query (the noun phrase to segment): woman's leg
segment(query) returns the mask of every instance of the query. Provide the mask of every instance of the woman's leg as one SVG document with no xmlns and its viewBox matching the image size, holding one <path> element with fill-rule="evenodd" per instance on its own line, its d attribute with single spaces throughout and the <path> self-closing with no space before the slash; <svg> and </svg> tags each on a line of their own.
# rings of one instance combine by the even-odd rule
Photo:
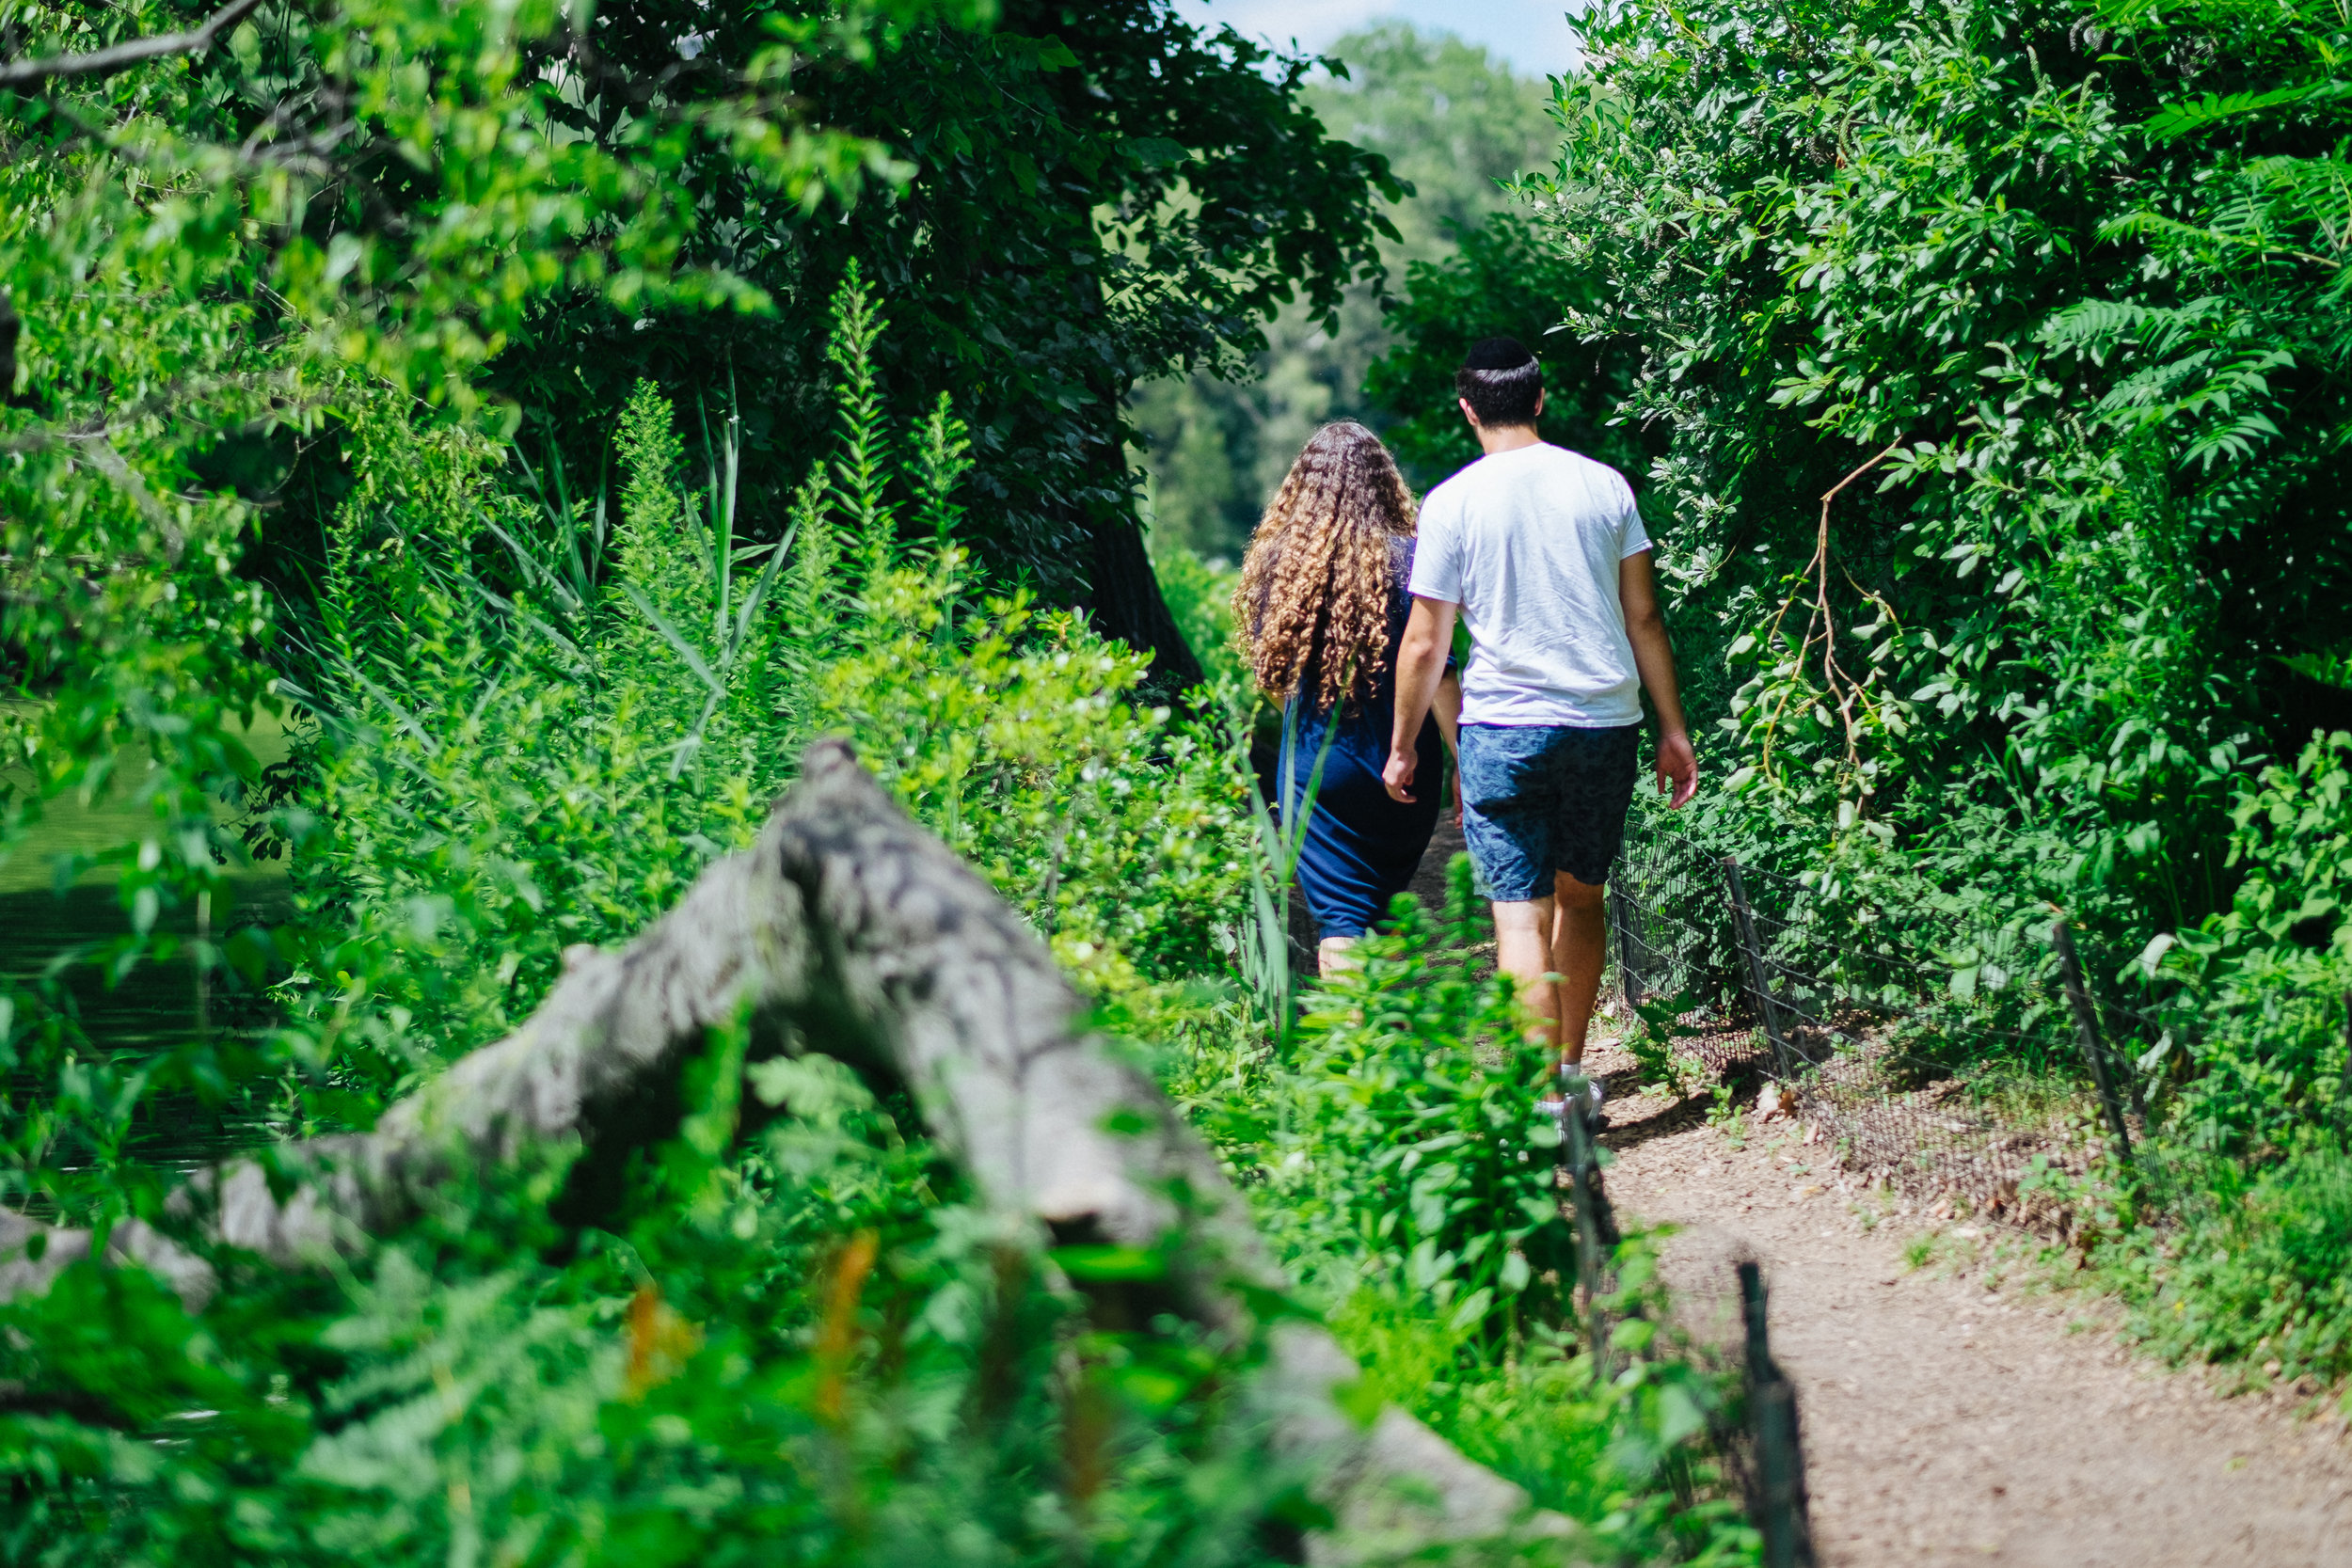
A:
<svg viewBox="0 0 2352 1568">
<path fill-rule="evenodd" d="M 1359 965 L 1354 951 L 1359 939 L 1355 937 L 1326 937 L 1319 941 L 1317 949 L 1318 974 L 1326 977 L 1356 969 Z"/>
</svg>

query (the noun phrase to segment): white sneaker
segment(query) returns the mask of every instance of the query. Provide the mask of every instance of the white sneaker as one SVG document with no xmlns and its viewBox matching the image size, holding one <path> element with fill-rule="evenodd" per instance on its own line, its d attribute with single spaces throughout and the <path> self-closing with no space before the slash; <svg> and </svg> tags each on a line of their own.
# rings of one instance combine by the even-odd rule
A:
<svg viewBox="0 0 2352 1568">
<path fill-rule="evenodd" d="M 1592 1117 L 1597 1119 L 1600 1117 L 1606 1091 L 1597 1078 L 1586 1080 L 1585 1102 Z M 1564 1094 L 1556 1092 L 1537 1101 L 1537 1107 L 1558 1122 L 1564 1122 L 1565 1109 L 1568 1102 Z"/>
</svg>

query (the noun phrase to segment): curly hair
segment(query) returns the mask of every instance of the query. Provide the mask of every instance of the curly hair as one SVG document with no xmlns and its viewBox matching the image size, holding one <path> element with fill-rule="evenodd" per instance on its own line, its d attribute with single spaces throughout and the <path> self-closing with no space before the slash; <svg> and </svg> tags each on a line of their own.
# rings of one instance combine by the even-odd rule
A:
<svg viewBox="0 0 2352 1568">
<path fill-rule="evenodd" d="M 1233 602 L 1254 678 L 1268 697 L 1279 704 L 1304 693 L 1324 712 L 1366 690 L 1378 675 L 1391 637 L 1391 542 L 1415 533 L 1416 503 L 1391 454 L 1372 432 L 1352 420 L 1327 424 L 1307 442 L 1254 532 Z"/>
</svg>

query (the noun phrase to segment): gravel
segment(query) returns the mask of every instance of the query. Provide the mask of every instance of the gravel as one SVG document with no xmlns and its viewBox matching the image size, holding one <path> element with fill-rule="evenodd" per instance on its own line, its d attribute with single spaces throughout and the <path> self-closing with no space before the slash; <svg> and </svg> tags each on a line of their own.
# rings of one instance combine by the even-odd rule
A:
<svg viewBox="0 0 2352 1568">
<path fill-rule="evenodd" d="M 2337 1415 L 2299 1420 L 2288 1397 L 2220 1397 L 2203 1376 L 2168 1370 L 2119 1342 L 2108 1305 L 2090 1292 L 2056 1287 L 2035 1239 L 1995 1227 L 1906 1214 L 1898 1196 L 1858 1190 L 1787 1121 L 1749 1126 L 1742 1140 L 1706 1123 L 1698 1101 L 1633 1091 L 1629 1057 L 1600 1042 L 1587 1065 L 1625 1086 L 1612 1093 L 1609 1192 L 1623 1221 L 1676 1227 L 1662 1244 L 1663 1272 L 1686 1323 L 1703 1337 L 1726 1341 L 1736 1333 L 1731 1263 L 1750 1256 L 1766 1265 L 1773 1349 L 1799 1389 L 1817 1547 L 1831 1568 L 1970 1562 L 2090 1568 L 2205 1564 L 2352 1565 L 2352 1448 Z"/>
</svg>

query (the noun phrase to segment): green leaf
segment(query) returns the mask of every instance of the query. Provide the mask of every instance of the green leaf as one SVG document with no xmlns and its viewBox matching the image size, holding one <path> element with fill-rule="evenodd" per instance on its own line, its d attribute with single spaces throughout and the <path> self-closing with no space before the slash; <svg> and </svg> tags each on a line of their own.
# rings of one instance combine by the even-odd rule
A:
<svg viewBox="0 0 2352 1568">
<path fill-rule="evenodd" d="M 2302 103 L 2328 103 L 2352 94 L 2352 82 L 2329 78 L 2263 91 L 2248 91 L 2225 95 L 2208 94 L 2200 99 L 2167 104 L 2144 122 L 2144 129 L 2157 140 L 2172 140 L 2233 119 L 2268 109 Z"/>
<path fill-rule="evenodd" d="M 1647 1349 L 1656 1334 L 1656 1325 L 1646 1319 L 1629 1318 L 1613 1324 L 1609 1337 L 1613 1348 L 1638 1354 Z"/>
<path fill-rule="evenodd" d="M 1502 1292 L 1515 1294 L 1525 1290 L 1532 1278 L 1531 1267 L 1524 1254 L 1515 1250 L 1506 1256 L 1499 1275 L 1498 1283 Z"/>
<path fill-rule="evenodd" d="M 1387 1404 L 1379 1384 L 1368 1374 L 1333 1385 L 1332 1395 L 1335 1404 L 1360 1427 L 1370 1429 Z"/>
<path fill-rule="evenodd" d="M 1165 1254 L 1155 1249 L 1136 1248 L 1106 1243 L 1068 1245 L 1049 1250 L 1049 1258 L 1074 1280 L 1101 1282 L 1134 1282 L 1158 1280 L 1167 1276 L 1168 1261 Z"/>
<path fill-rule="evenodd" d="M 1467 1329 L 1483 1320 L 1493 1306 L 1495 1292 L 1490 1287 L 1482 1287 L 1466 1297 L 1456 1306 L 1448 1322 L 1449 1328 L 1457 1333 Z"/>
<path fill-rule="evenodd" d="M 1190 151 L 1182 144 L 1163 137 L 1146 136 L 1126 139 L 1120 144 L 1125 152 L 1149 167 L 1169 167 L 1184 164 L 1190 156 Z"/>
</svg>

